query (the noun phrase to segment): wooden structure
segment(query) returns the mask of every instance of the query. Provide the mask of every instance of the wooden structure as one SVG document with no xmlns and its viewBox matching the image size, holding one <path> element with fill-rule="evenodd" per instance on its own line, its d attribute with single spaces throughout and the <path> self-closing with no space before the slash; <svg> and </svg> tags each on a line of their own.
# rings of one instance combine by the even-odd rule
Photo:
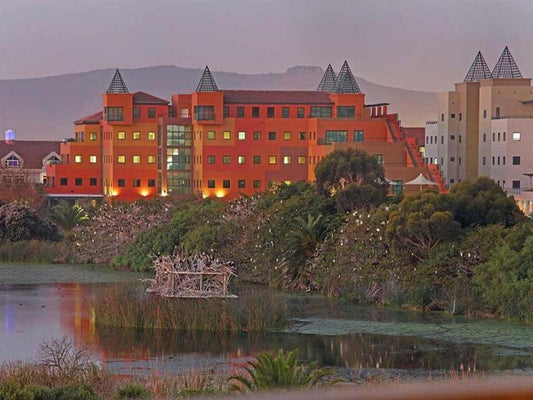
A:
<svg viewBox="0 0 533 400">
<path fill-rule="evenodd" d="M 236 298 L 237 296 L 230 294 L 228 290 L 229 283 L 231 278 L 234 274 L 233 270 L 227 262 L 223 262 L 214 258 L 207 254 L 203 254 L 192 256 L 185 255 L 182 251 L 177 251 L 171 256 L 161 256 L 154 258 L 153 265 L 156 274 L 155 279 L 146 279 L 152 285 L 146 290 L 165 297 L 194 298 Z"/>
</svg>

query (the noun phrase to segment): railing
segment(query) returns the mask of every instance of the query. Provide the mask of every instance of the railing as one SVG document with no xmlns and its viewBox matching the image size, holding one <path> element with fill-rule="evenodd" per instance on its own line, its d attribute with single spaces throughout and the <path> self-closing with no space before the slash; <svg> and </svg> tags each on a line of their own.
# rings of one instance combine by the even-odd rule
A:
<svg viewBox="0 0 533 400">
<path fill-rule="evenodd" d="M 495 115 L 497 116 L 492 116 L 492 119 L 498 120 L 501 119 L 529 119 L 533 118 L 533 115 Z"/>
</svg>

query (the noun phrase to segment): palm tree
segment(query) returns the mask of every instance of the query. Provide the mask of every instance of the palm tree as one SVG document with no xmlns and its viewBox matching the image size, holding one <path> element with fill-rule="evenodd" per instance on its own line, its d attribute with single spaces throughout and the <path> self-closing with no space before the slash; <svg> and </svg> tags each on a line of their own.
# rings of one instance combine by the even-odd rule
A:
<svg viewBox="0 0 533 400">
<path fill-rule="evenodd" d="M 60 203 L 53 208 L 50 218 L 62 228 L 66 231 L 69 231 L 79 224 L 84 222 L 84 221 L 88 220 L 88 216 L 84 209 L 76 203 L 72 206 L 65 201 L 61 201 Z"/>
<path fill-rule="evenodd" d="M 269 353 L 265 353 L 258 356 L 255 361 L 250 361 L 244 368 L 249 376 L 237 375 L 231 376 L 228 380 L 231 390 L 246 391 L 256 391 L 265 389 L 280 388 L 310 388 L 318 385 L 319 380 L 328 375 L 328 371 L 318 367 L 318 362 L 313 362 L 305 366 L 301 365 L 297 365 L 298 350 L 290 351 L 286 353 L 280 349 L 278 353 L 277 357 Z"/>
</svg>

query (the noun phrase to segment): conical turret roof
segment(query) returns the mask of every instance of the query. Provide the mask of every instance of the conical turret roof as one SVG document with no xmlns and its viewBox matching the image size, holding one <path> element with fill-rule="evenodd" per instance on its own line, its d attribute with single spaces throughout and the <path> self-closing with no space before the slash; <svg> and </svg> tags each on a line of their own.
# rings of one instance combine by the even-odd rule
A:
<svg viewBox="0 0 533 400">
<path fill-rule="evenodd" d="M 107 93 L 120 94 L 125 94 L 129 93 L 121 74 L 119 70 L 117 69 L 116 68 L 114 75 L 110 84 L 107 90 Z"/>
<path fill-rule="evenodd" d="M 208 67 L 209 66 L 206 66 L 198 84 L 196 90 L 196 92 L 214 92 L 218 91 L 218 88 L 214 79 Z"/>
<path fill-rule="evenodd" d="M 343 65 L 337 77 L 337 84 L 336 93 L 362 93 L 352 73 L 347 61 L 344 61 Z"/>
<path fill-rule="evenodd" d="M 510 52 L 506 45 L 501 55 L 492 72 L 492 78 L 511 79 L 517 79 L 522 78 L 521 73 Z"/>
<path fill-rule="evenodd" d="M 318 86 L 317 91 L 326 92 L 334 92 L 336 91 L 337 83 L 337 78 L 330 63 L 328 66 Z"/>
<path fill-rule="evenodd" d="M 479 50 L 463 82 L 477 82 L 483 79 L 489 79 L 493 77 L 488 66 L 482 54 Z"/>
</svg>

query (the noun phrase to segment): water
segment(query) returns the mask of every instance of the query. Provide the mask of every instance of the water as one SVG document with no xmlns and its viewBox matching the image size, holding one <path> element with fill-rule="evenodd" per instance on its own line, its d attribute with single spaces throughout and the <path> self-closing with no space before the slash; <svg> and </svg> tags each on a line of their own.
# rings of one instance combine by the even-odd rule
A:
<svg viewBox="0 0 533 400">
<path fill-rule="evenodd" d="M 355 380 L 362 379 L 376 373 L 392 376 L 400 375 L 406 379 L 422 379 L 462 369 L 490 374 L 494 373 L 533 374 L 533 326 L 499 321 L 448 317 L 440 315 L 351 305 L 341 305 L 335 301 L 307 295 L 287 295 L 291 314 L 294 318 L 294 325 L 280 332 L 245 334 L 211 334 L 203 333 L 187 334 L 164 330 L 150 331 L 116 328 L 96 329 L 91 318 L 88 306 L 106 285 L 113 282 L 137 280 L 141 275 L 92 267 L 32 265 L 0 265 L 0 362 L 10 360 L 36 360 L 39 342 L 64 335 L 72 336 L 77 343 L 89 346 L 100 363 L 111 372 L 119 374 L 147 373 L 154 369 L 167 372 L 185 372 L 191 369 L 213 368 L 227 372 L 237 369 L 254 355 L 269 350 L 298 348 L 303 362 L 318 360 L 321 365 L 332 367 Z"/>
</svg>

